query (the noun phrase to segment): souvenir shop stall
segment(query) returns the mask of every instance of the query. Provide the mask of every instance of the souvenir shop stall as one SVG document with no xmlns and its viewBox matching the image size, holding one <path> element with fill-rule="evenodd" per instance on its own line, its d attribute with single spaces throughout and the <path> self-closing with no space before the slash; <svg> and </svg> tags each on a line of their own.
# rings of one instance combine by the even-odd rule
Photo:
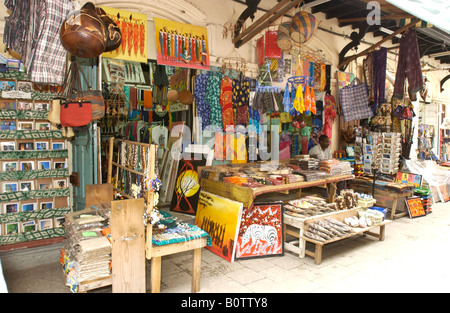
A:
<svg viewBox="0 0 450 313">
<path fill-rule="evenodd" d="M 289 21 L 261 30 L 255 40 L 255 64 L 241 57 L 235 48 L 225 57 L 211 59 L 208 28 L 154 17 L 154 29 L 147 27 L 148 15 L 86 2 L 83 6 L 72 7 L 72 0 L 61 1 L 60 27 L 54 35 L 59 51 L 58 76 L 49 78 L 36 70 L 32 54 L 22 63 L 7 59 L 7 72 L 1 72 L 0 153 L 1 169 L 0 246 L 43 238 L 59 238 L 64 241 L 60 258 L 67 286 L 74 292 L 84 292 L 111 284 L 114 292 L 145 292 L 145 260 L 151 260 L 150 292 L 160 292 L 162 256 L 193 250 L 191 292 L 200 291 L 202 248 L 207 249 L 228 261 L 283 255 L 285 251 L 314 258 L 316 265 L 321 263 L 323 246 L 363 233 L 384 241 L 386 224 L 402 216 L 416 217 L 430 213 L 433 194 L 422 171 L 408 162 L 414 137 L 414 101 L 423 84 L 415 30 L 405 30 L 400 41 L 397 73 L 392 96 L 386 92 L 386 67 L 388 50 L 384 48 L 366 50 L 361 73 L 345 72 L 346 64 L 332 64 L 327 54 L 306 44 L 316 33 L 319 23 L 314 15 L 298 7 Z M 90 137 L 85 147 L 96 141 L 99 149 L 90 152 L 96 161 L 94 168 L 89 164 L 74 175 L 72 168 L 76 162 L 70 149 L 82 130 L 98 129 L 98 138 Z M 6 28 L 4 40 L 9 49 L 26 55 L 27 48 L 19 46 L 11 28 Z M 76 210 L 70 193 L 75 187 L 84 189 L 83 207 Z M 408 62 L 419 63 L 419 70 L 405 80 L 406 54 Z M 98 183 L 87 184 L 83 173 L 95 170 Z M 17 21 L 24 8 L 11 3 L 9 8 Z M 80 59 L 93 59 L 92 71 L 87 73 Z M 230 41 L 236 45 L 248 31 L 236 32 Z M 224 40 L 235 29 L 226 23 L 223 27 Z M 148 46 L 155 49 L 155 57 L 151 60 Z"/>
</svg>

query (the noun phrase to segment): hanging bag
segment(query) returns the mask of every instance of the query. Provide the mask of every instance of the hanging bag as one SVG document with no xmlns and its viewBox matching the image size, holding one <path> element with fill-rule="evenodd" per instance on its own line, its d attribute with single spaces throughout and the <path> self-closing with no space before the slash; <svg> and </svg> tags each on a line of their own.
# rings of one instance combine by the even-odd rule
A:
<svg viewBox="0 0 450 313">
<path fill-rule="evenodd" d="M 364 119 L 369 118 L 373 116 L 373 112 L 369 107 L 367 87 L 366 84 L 362 83 L 357 77 L 349 85 L 341 89 L 339 93 L 340 97 L 340 101 L 342 113 L 344 117 L 345 122 Z"/>
<path fill-rule="evenodd" d="M 92 114 L 91 121 L 97 120 L 102 118 L 105 114 L 105 104 L 103 95 L 101 90 L 92 90 L 88 80 L 81 68 L 78 67 L 78 71 L 81 75 L 85 81 L 87 85 L 89 90 L 85 91 L 78 91 L 79 97 L 74 99 L 77 100 L 87 101 L 91 103 Z"/>
<path fill-rule="evenodd" d="M 60 119 L 62 127 L 77 127 L 84 126 L 88 125 L 91 121 L 92 117 L 92 110 L 90 101 L 87 101 L 82 98 L 82 95 L 74 94 L 74 89 L 81 90 L 81 83 L 79 79 L 78 66 L 77 62 L 72 62 L 70 70 L 70 83 L 68 87 L 68 93 L 67 98 L 61 100 L 60 111 Z M 74 83 L 76 86 L 75 88 Z"/>
</svg>

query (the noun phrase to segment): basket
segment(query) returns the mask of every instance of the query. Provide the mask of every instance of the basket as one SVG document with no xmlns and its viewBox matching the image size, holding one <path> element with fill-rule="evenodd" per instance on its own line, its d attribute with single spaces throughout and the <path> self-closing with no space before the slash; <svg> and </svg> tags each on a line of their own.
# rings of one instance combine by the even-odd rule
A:
<svg viewBox="0 0 450 313">
<path fill-rule="evenodd" d="M 374 199 L 366 200 L 362 199 L 358 199 L 358 206 L 361 208 L 368 208 L 373 206 L 376 202 L 376 200 Z"/>
<path fill-rule="evenodd" d="M 366 210 L 359 210 L 358 213 L 359 217 L 363 217 L 372 219 L 373 225 L 378 225 L 382 223 L 384 216 L 384 214 L 379 211 L 375 210 L 368 209 Z"/>
</svg>

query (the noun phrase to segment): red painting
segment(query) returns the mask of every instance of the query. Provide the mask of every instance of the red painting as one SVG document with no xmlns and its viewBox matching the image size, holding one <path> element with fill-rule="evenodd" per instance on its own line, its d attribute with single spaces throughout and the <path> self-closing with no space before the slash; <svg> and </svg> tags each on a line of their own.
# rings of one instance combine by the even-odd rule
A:
<svg viewBox="0 0 450 313">
<path fill-rule="evenodd" d="M 277 203 L 270 204 L 256 204 L 252 207 L 248 208 L 244 208 L 241 218 L 241 222 L 236 247 L 236 259 L 243 258 L 259 257 L 283 255 L 284 251 L 283 246 L 282 219 L 282 205 Z"/>
</svg>

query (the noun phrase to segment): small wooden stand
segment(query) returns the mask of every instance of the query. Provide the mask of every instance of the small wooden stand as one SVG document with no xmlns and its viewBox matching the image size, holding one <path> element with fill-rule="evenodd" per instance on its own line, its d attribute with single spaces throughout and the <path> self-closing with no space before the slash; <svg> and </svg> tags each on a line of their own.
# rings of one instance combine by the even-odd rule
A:
<svg viewBox="0 0 450 313">
<path fill-rule="evenodd" d="M 191 287 L 191 292 L 198 292 L 200 289 L 201 255 L 201 249 L 206 246 L 207 242 L 205 237 L 184 242 L 171 244 L 160 246 L 152 244 L 152 223 L 147 223 L 145 250 L 145 257 L 151 261 L 151 293 L 160 293 L 161 273 L 161 264 L 162 256 L 193 250 L 192 280 Z M 144 175 L 147 173 L 140 173 L 127 168 L 113 161 L 113 148 L 114 140 L 128 144 L 136 144 L 146 146 L 150 148 L 148 164 L 150 165 L 149 172 L 149 179 L 154 179 L 156 175 L 155 172 L 155 165 L 156 145 L 150 145 L 110 138 L 108 170 L 108 182 L 112 182 L 112 167 L 115 166 L 124 170 L 133 172 L 140 175 Z M 147 206 L 146 210 L 149 217 L 154 207 L 154 196 L 152 192 L 148 192 Z M 141 219 L 142 230 L 145 232 L 143 223 Z M 132 197 L 121 192 L 125 196 L 130 198 Z"/>
<path fill-rule="evenodd" d="M 298 240 L 287 242 L 285 237 L 284 240 L 286 250 L 292 251 L 298 253 L 300 258 L 304 258 L 305 255 L 312 256 L 315 260 L 315 264 L 320 264 L 322 259 L 322 247 L 327 244 L 347 238 L 360 234 L 367 234 L 375 237 L 382 241 L 384 240 L 385 232 L 385 225 L 390 222 L 386 220 L 379 224 L 364 228 L 354 228 L 354 231 L 344 236 L 339 237 L 323 242 L 317 241 L 305 236 L 304 237 L 304 232 L 307 228 L 309 223 L 320 220 L 323 220 L 327 218 L 332 218 L 341 221 L 347 217 L 356 216 L 358 211 L 361 208 L 354 208 L 349 210 L 339 211 L 325 214 L 303 219 L 284 214 L 284 235 L 288 234 L 297 238 Z M 315 244 L 315 248 L 314 252 L 306 250 L 306 241 Z M 380 228 L 379 235 L 370 231 L 370 230 L 378 227 Z"/>
</svg>

